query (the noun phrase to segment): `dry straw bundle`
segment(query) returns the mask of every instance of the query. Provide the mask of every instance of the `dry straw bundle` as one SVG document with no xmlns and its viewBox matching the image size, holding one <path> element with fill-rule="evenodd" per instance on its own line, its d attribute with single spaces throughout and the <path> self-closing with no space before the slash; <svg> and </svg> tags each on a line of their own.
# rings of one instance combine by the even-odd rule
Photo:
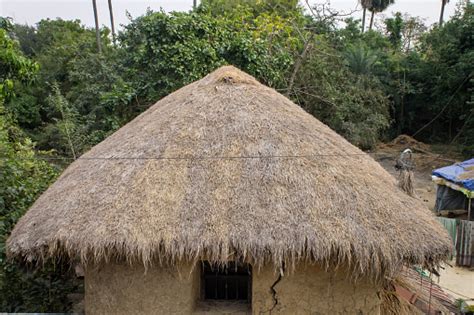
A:
<svg viewBox="0 0 474 315">
<path fill-rule="evenodd" d="M 397 159 L 396 167 L 399 171 L 398 182 L 398 186 L 405 192 L 410 196 L 415 196 L 414 183 L 414 175 L 415 163 L 412 156 L 412 149 L 405 149 L 401 154 L 398 160 Z"/>
<path fill-rule="evenodd" d="M 398 186 L 405 192 L 410 196 L 415 196 L 414 183 L 414 175 L 413 171 L 409 170 L 402 170 L 399 172 L 398 181 Z"/>
<path fill-rule="evenodd" d="M 374 160 L 286 98 L 234 67 L 226 66 L 164 98 L 71 164 L 60 177 L 36 202 L 16 226 L 8 242 L 9 255 L 29 260 L 56 255 L 65 255 L 86 261 L 119 258 L 145 263 L 174 262 L 181 259 L 197 260 L 203 258 L 222 263 L 231 258 L 239 258 L 257 265 L 272 263 L 278 268 L 285 262 L 288 267 L 301 260 L 328 264 L 349 264 L 356 274 L 371 274 L 379 278 L 397 271 L 401 265 L 410 263 L 435 264 L 449 253 L 451 244 L 446 232 L 421 202 L 398 189 L 395 180 Z"/>
<path fill-rule="evenodd" d="M 450 314 L 454 314 L 455 310 L 454 299 L 442 291 L 440 287 L 433 283 L 431 279 L 410 268 L 405 268 L 402 272 L 396 276 L 396 278 L 386 282 L 380 293 L 382 302 L 381 307 L 381 314 L 388 315 L 408 315 L 433 313 Z M 411 293 L 411 296 L 402 296 L 396 292 L 395 286 L 401 287 Z"/>
</svg>

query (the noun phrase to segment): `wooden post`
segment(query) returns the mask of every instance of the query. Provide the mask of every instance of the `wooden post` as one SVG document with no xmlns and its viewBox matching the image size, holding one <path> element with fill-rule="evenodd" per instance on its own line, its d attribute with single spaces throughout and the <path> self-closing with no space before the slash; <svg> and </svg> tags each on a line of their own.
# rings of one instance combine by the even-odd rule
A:
<svg viewBox="0 0 474 315">
<path fill-rule="evenodd" d="M 471 207 L 472 201 L 470 197 L 468 199 L 468 221 L 471 221 Z"/>
</svg>

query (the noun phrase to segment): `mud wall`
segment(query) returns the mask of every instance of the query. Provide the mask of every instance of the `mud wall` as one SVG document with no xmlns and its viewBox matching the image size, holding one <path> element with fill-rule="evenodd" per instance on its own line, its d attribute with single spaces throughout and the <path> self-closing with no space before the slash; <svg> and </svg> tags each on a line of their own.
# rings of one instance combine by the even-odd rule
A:
<svg viewBox="0 0 474 315">
<path fill-rule="evenodd" d="M 91 267 L 85 269 L 85 314 L 191 314 L 199 297 L 199 268 L 192 268 L 191 264 L 186 264 L 174 267 L 150 267 L 145 271 L 144 266 L 133 266 L 114 264 L 109 264 L 98 267 Z"/>
<path fill-rule="evenodd" d="M 328 272 L 316 266 L 298 266 L 293 273 L 282 277 L 280 281 L 274 285 L 275 297 L 279 303 L 275 304 L 271 288 L 278 278 L 278 274 L 274 272 L 273 268 L 262 268 L 259 272 L 255 272 L 253 277 L 252 308 L 252 314 L 310 314 L 314 315 L 323 314 L 380 314 L 380 306 L 381 302 L 377 294 L 379 290 L 377 286 L 364 279 L 360 280 L 355 284 L 350 281 L 344 271 L 334 272 Z"/>
<path fill-rule="evenodd" d="M 221 308 L 226 306 L 219 303 L 219 308 L 200 300 L 200 270 L 199 265 L 193 268 L 191 264 L 183 264 L 176 267 L 153 267 L 146 270 L 141 266 L 132 267 L 127 265 L 110 264 L 86 269 L 85 276 L 85 308 L 86 314 L 215 314 L 228 313 L 245 314 L 249 313 L 258 314 L 355 314 L 359 315 L 380 314 L 380 300 L 378 296 L 379 288 L 367 280 L 361 279 L 353 284 L 343 269 L 336 272 L 328 272 L 314 265 L 298 266 L 295 271 L 285 275 L 276 283 L 278 276 L 272 267 L 254 268 L 252 279 L 252 302 L 251 311 L 236 310 L 235 305 L 229 304 L 228 312 Z M 272 285 L 276 293 L 271 292 Z"/>
</svg>

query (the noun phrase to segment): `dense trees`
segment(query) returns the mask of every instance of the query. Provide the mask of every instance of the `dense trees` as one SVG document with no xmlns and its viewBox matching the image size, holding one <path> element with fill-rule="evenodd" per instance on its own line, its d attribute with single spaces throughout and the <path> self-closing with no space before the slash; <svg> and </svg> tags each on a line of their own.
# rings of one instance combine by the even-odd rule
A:
<svg viewBox="0 0 474 315">
<path fill-rule="evenodd" d="M 76 286 L 68 280 L 68 274 L 61 264 L 54 265 L 47 263 L 43 269 L 29 270 L 7 261 L 5 251 L 5 242 L 13 226 L 41 192 L 45 190 L 58 174 L 58 169 L 36 156 L 48 154 L 47 152 L 39 152 L 34 149 L 34 144 L 17 125 L 13 114 L 4 108 L 4 103 L 10 101 L 14 96 L 16 84 L 29 84 L 38 69 L 38 64 L 27 58 L 21 53 L 18 44 L 8 34 L 12 27 L 8 20 L 0 19 L 0 169 L 0 310 L 8 312 L 17 312 L 33 310 L 45 312 L 49 310 L 65 311 L 69 309 L 69 303 L 67 299 L 67 293 Z"/>
<path fill-rule="evenodd" d="M 195 13 L 149 13 L 137 19 L 128 25 L 119 38 L 123 48 L 121 61 L 127 65 L 127 77 L 132 79 L 140 96 L 145 96 L 148 103 L 156 100 L 186 84 L 199 79 L 212 70 L 224 64 L 233 64 L 252 74 L 257 76 L 266 84 L 272 86 L 282 86 L 284 80 L 283 75 L 291 64 L 291 49 L 283 40 L 282 35 L 275 32 L 273 37 L 267 36 L 268 19 L 263 18 L 254 20 L 243 11 L 239 18 L 248 19 L 250 22 L 242 25 L 241 21 L 232 18 L 226 14 L 221 18 L 216 18 L 205 12 Z M 269 22 L 274 22 L 274 27 L 281 27 L 274 21 Z M 269 48 L 272 52 L 268 53 Z"/>
<path fill-rule="evenodd" d="M 469 101 L 472 96 L 472 81 L 474 58 L 473 49 L 474 45 L 471 34 L 474 27 L 473 18 L 473 7 L 471 4 L 445 24 L 442 28 L 436 27 L 420 36 L 416 48 L 406 52 L 394 54 L 397 58 L 391 71 L 386 73 L 392 77 L 386 86 L 388 92 L 394 95 L 394 111 L 393 116 L 399 132 L 409 133 L 428 142 L 438 142 L 457 143 L 463 146 L 467 155 L 472 154 L 473 138 L 468 136 L 469 127 L 471 123 L 470 119 L 473 108 Z M 401 27 L 402 32 L 408 21 L 404 20 Z"/>
<path fill-rule="evenodd" d="M 224 64 L 233 64 L 254 75 L 257 79 L 281 92 L 355 144 L 365 149 L 371 148 L 380 140 L 401 133 L 414 134 L 423 141 L 450 143 L 462 147 L 466 155 L 474 154 L 474 102 L 473 53 L 474 5 L 468 4 L 449 21 L 429 29 L 419 19 L 399 14 L 385 20 L 384 28 L 363 32 L 360 21 L 348 19 L 342 24 L 336 11 L 325 8 L 304 11 L 296 1 L 204 0 L 194 11 L 186 13 L 149 12 L 131 21 L 116 37 L 116 45 L 112 45 L 108 29 L 85 28 L 79 21 L 44 20 L 33 26 L 13 25 L 7 19 L 0 19 L 0 264 L 0 310 L 45 311 L 64 311 L 69 307 L 65 294 L 77 287 L 59 266 L 47 265 L 43 271 L 25 272 L 16 266 L 5 262 L 4 243 L 9 232 L 20 216 L 57 175 L 61 167 L 126 123 L 159 99 Z M 377 12 L 390 1 L 380 1 L 378 10 L 374 6 L 376 1 L 361 1 L 367 9 Z M 48 158 L 66 159 L 64 163 L 47 163 Z M 101 53 L 97 48 L 97 34 L 100 40 Z"/>
<path fill-rule="evenodd" d="M 434 97 L 435 93 L 442 95 L 455 90 L 454 86 L 463 71 L 461 80 L 465 78 L 469 62 L 456 63 L 458 71 L 449 66 L 463 50 L 470 52 L 469 40 L 458 38 L 473 26 L 468 24 L 471 7 L 467 8 L 444 26 L 427 32 L 420 20 L 399 14 L 386 20 L 384 30 L 362 33 L 357 21 L 347 20 L 344 29 L 333 21 L 334 17 L 306 16 L 297 3 L 274 1 L 275 3 L 255 1 L 227 2 L 223 0 L 207 0 L 192 13 L 176 13 L 150 12 L 133 20 L 119 35 L 117 48 L 111 45 L 108 30 L 101 29 L 102 55 L 96 52 L 94 30 L 83 28 L 78 21 L 42 20 L 33 31 L 32 27 L 16 26 L 13 34 L 19 39 L 23 51 L 41 65 L 35 84 L 29 87 L 19 86 L 17 96 L 6 104 L 7 109 L 14 114 L 21 127 L 29 134 L 42 150 L 54 149 L 59 154 L 71 155 L 71 141 L 75 150 L 79 154 L 118 128 L 160 98 L 223 64 L 234 64 L 255 76 L 264 83 L 278 89 L 353 142 L 366 148 L 371 147 L 381 136 L 401 132 L 414 133 L 436 115 L 442 106 L 434 105 L 449 101 L 444 97 Z M 455 137 L 467 111 L 466 104 L 453 106 L 418 134 L 423 140 L 432 141 L 450 140 Z M 74 131 L 68 140 L 62 135 L 63 117 L 55 104 L 60 96 L 70 109 L 69 124 Z M 470 81 L 456 93 L 453 102 L 465 103 Z M 344 115 L 340 116 L 326 105 L 328 101 L 336 104 Z M 463 145 L 466 129 L 455 140 Z M 445 47 L 452 47 L 453 55 L 444 53 Z M 432 77 L 436 81 L 422 80 L 421 76 Z M 370 130 L 370 136 L 364 136 L 362 130 Z M 353 114 L 358 107 L 360 114 Z"/>
</svg>

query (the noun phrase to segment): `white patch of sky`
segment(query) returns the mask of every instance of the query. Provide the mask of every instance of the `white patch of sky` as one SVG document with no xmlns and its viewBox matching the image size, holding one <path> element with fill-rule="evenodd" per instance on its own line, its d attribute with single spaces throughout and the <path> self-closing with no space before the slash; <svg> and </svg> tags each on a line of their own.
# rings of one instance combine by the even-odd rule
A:
<svg viewBox="0 0 474 315">
<path fill-rule="evenodd" d="M 32 25 L 43 19 L 49 18 L 53 19 L 58 17 L 64 19 L 78 19 L 88 26 L 92 27 L 94 23 L 92 4 L 92 0 L 0 0 L 0 16 L 8 16 L 13 18 L 16 23 L 28 24 Z M 147 8 L 154 10 L 177 11 L 186 11 L 191 9 L 193 0 L 112 0 L 116 25 L 125 24 L 129 22 L 126 13 L 128 10 L 132 17 L 140 16 L 146 12 Z M 387 9 L 384 16 L 390 16 L 395 12 L 399 11 L 403 13 L 407 13 L 412 16 L 419 16 L 429 25 L 438 21 L 440 8 L 441 4 L 441 0 L 396 0 L 394 4 Z M 331 0 L 331 7 L 343 11 L 349 11 L 360 7 L 357 0 Z M 99 24 L 109 26 L 108 0 L 97 0 L 99 16 Z M 454 14 L 457 3 L 470 0 L 452 0 L 447 4 L 445 12 L 445 18 L 447 19 Z M 360 18 L 362 14 L 360 10 L 352 15 L 356 18 Z M 310 3 L 320 2 L 321 4 L 325 0 L 311 0 Z"/>
</svg>

